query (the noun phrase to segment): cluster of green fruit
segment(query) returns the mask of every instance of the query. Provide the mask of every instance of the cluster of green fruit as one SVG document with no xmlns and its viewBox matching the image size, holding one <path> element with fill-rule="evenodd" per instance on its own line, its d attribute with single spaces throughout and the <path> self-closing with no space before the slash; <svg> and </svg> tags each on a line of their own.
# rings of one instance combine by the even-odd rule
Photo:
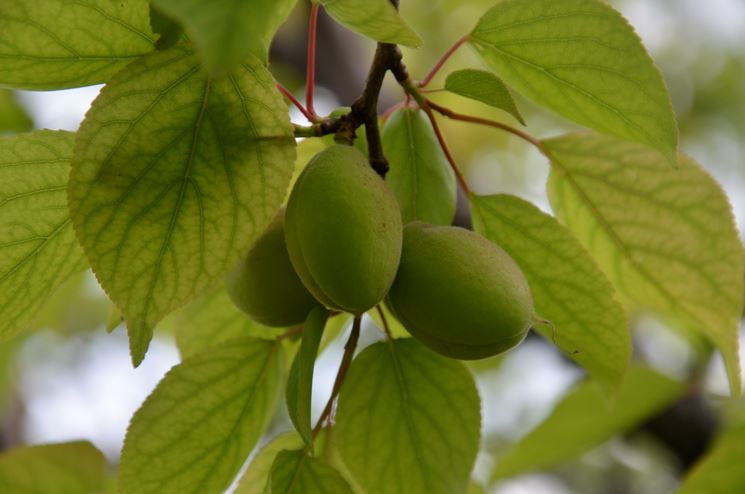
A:
<svg viewBox="0 0 745 494">
<path fill-rule="evenodd" d="M 364 155 L 352 146 L 333 144 L 314 156 L 299 177 L 290 195 L 286 209 L 280 210 L 273 222 L 229 275 L 228 290 L 235 304 L 252 318 L 268 326 L 285 327 L 302 323 L 311 310 L 320 303 L 328 308 L 360 315 L 379 304 L 384 298 L 390 310 L 413 336 L 438 353 L 457 359 L 477 359 L 499 354 L 520 343 L 530 327 L 533 315 L 532 296 L 523 274 L 509 255 L 496 245 L 477 234 L 462 228 L 436 225 L 415 221 L 403 226 L 397 200 L 384 181 L 370 168 Z"/>
</svg>

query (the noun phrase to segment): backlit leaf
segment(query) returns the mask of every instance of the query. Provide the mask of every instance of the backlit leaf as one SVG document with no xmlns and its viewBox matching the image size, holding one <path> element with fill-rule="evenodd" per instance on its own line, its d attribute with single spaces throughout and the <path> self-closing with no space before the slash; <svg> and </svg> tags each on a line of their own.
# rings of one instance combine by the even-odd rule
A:
<svg viewBox="0 0 745 494">
<path fill-rule="evenodd" d="M 74 234 L 67 208 L 67 187 L 74 137 L 73 133 L 58 131 L 38 131 L 33 133 L 0 139 L 0 315 L 0 340 L 5 340 L 28 327 L 44 303 L 58 286 L 75 273 L 85 269 L 85 258 Z"/>
<path fill-rule="evenodd" d="M 506 195 L 474 196 L 471 201 L 475 229 L 501 247 L 517 262 L 529 282 L 537 313 L 551 322 L 553 329 L 540 325 L 535 328 L 556 343 L 565 353 L 584 367 L 595 377 L 609 394 L 615 393 L 620 385 L 631 355 L 631 342 L 623 310 L 614 297 L 615 291 L 590 255 L 570 233 L 552 217 L 540 211 L 537 207 L 517 197 Z"/>
<path fill-rule="evenodd" d="M 716 345 L 724 356 L 733 394 L 739 394 L 741 385 L 738 355 L 738 328 L 744 300 L 745 256 L 727 197 L 717 183 L 689 157 L 680 156 L 680 169 L 672 169 L 660 154 L 644 146 L 594 134 L 574 134 L 544 141 L 544 147 L 553 162 L 548 187 L 550 201 L 558 217 L 590 252 L 618 290 L 635 303 L 700 331 Z"/>
<path fill-rule="evenodd" d="M 628 22 L 617 12 L 605 3 L 597 0 L 505 0 L 497 4 L 481 18 L 471 35 L 471 42 L 496 72 L 511 86 L 527 97 L 569 119 L 602 132 L 649 145 L 662 151 L 670 162 L 675 162 L 678 137 L 676 123 L 668 93 L 659 71 Z"/>
<path fill-rule="evenodd" d="M 721 435 L 707 454 L 703 456 L 687 475 L 682 484 L 677 494 L 740 494 L 745 486 L 745 471 L 742 467 L 742 460 L 745 456 L 745 424 L 740 424 L 727 430 Z"/>
<path fill-rule="evenodd" d="M 524 125 L 525 123 L 508 88 L 500 78 L 490 72 L 473 69 L 465 69 L 452 72 L 447 76 L 445 83 L 445 89 L 455 94 L 479 101 L 491 106 L 508 112 Z"/>
<path fill-rule="evenodd" d="M 3 0 L 0 4 L 0 85 L 23 89 L 40 90 L 72 88 L 105 82 L 126 65 L 143 54 L 153 50 L 155 39 L 150 27 L 148 0 Z"/>
<path fill-rule="evenodd" d="M 257 442 L 271 418 L 276 406 L 280 388 L 280 351 L 278 343 L 250 338 L 232 340 L 221 346 L 186 359 L 168 373 L 132 418 L 123 447 L 120 472 L 120 494 L 219 494 L 228 486 Z"/>
<path fill-rule="evenodd" d="M 380 42 L 400 44 L 411 47 L 418 47 L 422 45 L 422 41 L 418 34 L 412 30 L 400 16 L 389 0 L 318 0 L 333 19 L 356 33 L 366 36 Z"/>
<path fill-rule="evenodd" d="M 303 447 L 303 439 L 295 432 L 288 432 L 279 435 L 274 438 L 261 449 L 251 461 L 246 472 L 241 479 L 237 488 L 234 494 L 263 494 L 269 480 L 272 465 L 277 455 L 283 450 L 291 450 Z"/>
<path fill-rule="evenodd" d="M 353 494 L 349 485 L 334 468 L 320 460 L 310 456 L 302 450 L 286 450 L 279 453 L 272 466 L 271 477 L 271 494 Z"/>
<path fill-rule="evenodd" d="M 124 69 L 104 88 L 88 113 L 78 133 L 69 194 L 70 209 L 77 234 L 101 285 L 122 311 L 128 327 L 132 357 L 136 366 L 144 358 L 155 324 L 169 312 L 208 290 L 219 280 L 271 220 L 282 200 L 293 169 L 295 143 L 286 107 L 265 68 L 255 59 L 220 81 L 212 81 L 202 76 L 197 59 L 187 47 L 178 45 L 168 50 L 153 52 Z"/>
</svg>

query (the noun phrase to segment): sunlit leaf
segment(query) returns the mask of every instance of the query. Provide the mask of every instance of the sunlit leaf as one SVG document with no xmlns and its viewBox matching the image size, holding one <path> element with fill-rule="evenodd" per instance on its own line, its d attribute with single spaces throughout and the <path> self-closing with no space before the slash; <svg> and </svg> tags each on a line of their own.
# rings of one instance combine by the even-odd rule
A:
<svg viewBox="0 0 745 494">
<path fill-rule="evenodd" d="M 448 74 L 445 83 L 445 89 L 455 94 L 479 101 L 491 106 L 508 112 L 524 125 L 525 123 L 508 88 L 500 78 L 490 72 L 473 69 L 462 69 Z"/>
<path fill-rule="evenodd" d="M 623 310 L 614 297 L 615 291 L 589 254 L 569 232 L 553 218 L 526 201 L 510 195 L 495 195 L 482 197 L 473 196 L 471 202 L 476 230 L 507 251 L 518 264 L 528 280 L 534 299 L 536 311 L 540 316 L 549 320 L 553 328 L 537 325 L 543 335 L 555 342 L 565 353 L 587 369 L 590 374 L 597 379 L 609 394 L 615 393 L 622 381 L 631 353 L 631 342 Z"/>
<path fill-rule="evenodd" d="M 550 201 L 558 217 L 590 252 L 618 290 L 635 303 L 697 329 L 709 338 L 723 354 L 733 393 L 738 395 L 741 386 L 738 353 L 738 328 L 744 300 L 745 256 L 728 200 L 720 186 L 690 158 L 681 155 L 679 169 L 672 169 L 661 155 L 647 147 L 595 134 L 576 134 L 544 141 L 544 147 L 553 162 L 548 187 Z"/>
<path fill-rule="evenodd" d="M 283 450 L 289 450 L 298 449 L 303 446 L 303 440 L 296 432 L 289 432 L 278 435 L 269 442 L 258 452 L 249 465 L 247 470 L 241 479 L 234 494 L 264 494 L 270 475 L 272 464 L 279 453 Z"/>
<path fill-rule="evenodd" d="M 268 71 L 255 58 L 228 77 L 215 82 L 203 77 L 197 59 L 186 47 L 178 45 L 168 50 L 153 52 L 128 66 L 106 86 L 88 113 L 78 133 L 69 193 L 69 203 L 77 235 L 102 286 L 122 311 L 128 327 L 132 357 L 136 366 L 144 358 L 155 324 L 169 312 L 208 290 L 219 280 L 271 220 L 282 200 L 293 169 L 295 141 L 285 106 Z"/>
<path fill-rule="evenodd" d="M 81 441 L 26 447 L 20 447 L 3 452 L 0 456 L 0 491 L 9 494 L 95 494 L 103 491 L 106 480 L 105 475 L 106 461 L 101 452 L 88 442 Z"/>
<path fill-rule="evenodd" d="M 235 68 L 249 56 L 253 55 L 266 63 L 270 43 L 279 25 L 283 23 L 298 0 L 257 0 L 245 1 L 223 0 L 152 0 L 154 5 L 167 15 L 179 21 L 196 45 L 205 63 L 211 72 L 222 74 Z"/>
<path fill-rule="evenodd" d="M 356 33 L 366 36 L 380 42 L 400 44 L 411 47 L 418 47 L 422 45 L 422 41 L 418 34 L 412 30 L 400 16 L 389 0 L 318 0 L 333 19 Z"/>
<path fill-rule="evenodd" d="M 271 477 L 271 494 L 292 494 L 296 493 L 309 494 L 353 494 L 349 485 L 334 468 L 320 460 L 310 456 L 302 450 L 286 450 L 279 453 L 272 466 Z"/>
<path fill-rule="evenodd" d="M 120 494 L 219 494 L 228 486 L 257 442 L 268 423 L 276 406 L 280 388 L 280 351 L 278 343 L 246 338 L 235 340 L 187 359 L 169 372 L 132 418 L 123 447 L 120 472 Z"/>
<path fill-rule="evenodd" d="M 676 123 L 669 96 L 659 71 L 628 22 L 617 12 L 605 3 L 597 0 L 505 0 L 497 4 L 481 18 L 471 35 L 471 41 L 499 76 L 525 96 L 565 117 L 602 132 L 649 145 L 662 151 L 670 162 L 675 162 L 678 137 Z"/>
<path fill-rule="evenodd" d="M 727 430 L 720 436 L 711 449 L 686 476 L 677 494 L 740 494 L 745 486 L 745 471 L 742 467 L 742 461 L 745 456 L 745 424 L 740 424 Z"/>
<path fill-rule="evenodd" d="M 104 82 L 130 62 L 153 49 L 155 38 L 150 29 L 148 0 L 3 0 L 0 4 L 0 85 L 24 89 L 38 90 L 71 88 Z"/>
<path fill-rule="evenodd" d="M 544 470 L 570 460 L 578 455 L 635 426 L 679 397 L 685 390 L 684 384 L 672 380 L 644 367 L 631 367 L 617 397 L 613 402 L 609 402 L 593 382 L 585 381 L 569 392 L 557 405 L 549 417 L 524 437 L 503 456 L 496 459 L 496 467 L 491 479 L 504 478 L 535 470 Z"/>
<path fill-rule="evenodd" d="M 265 327 L 251 320 L 232 303 L 224 287 L 221 283 L 214 289 L 184 307 L 173 314 L 173 324 L 175 328 L 176 343 L 183 359 L 234 338 L 250 336 L 266 339 L 272 339 L 281 334 L 281 329 Z"/>
<path fill-rule="evenodd" d="M 353 361 L 340 395 L 336 418 L 335 435 L 342 458 L 352 475 L 367 492 L 420 494 L 451 494 L 464 492 L 478 451 L 480 436 L 480 402 L 472 376 L 462 363 L 438 355 L 426 349 L 412 338 L 378 343 L 367 348 Z"/>
<path fill-rule="evenodd" d="M 423 111 L 413 108 L 403 108 L 394 112 L 389 118 L 383 130 L 383 145 L 390 168 L 386 176 L 386 180 L 396 196 L 400 205 L 404 224 L 416 220 L 426 221 L 431 223 L 448 225 L 452 222 L 456 206 L 456 186 L 454 173 L 440 147 L 429 121 Z"/>
<path fill-rule="evenodd" d="M 8 339 L 30 324 L 53 291 L 69 277 L 85 268 L 85 260 L 74 234 L 67 209 L 67 185 L 73 148 L 74 134 L 60 131 L 38 131 L 33 133 L 0 139 L 0 315 L 0 340 Z"/>
</svg>

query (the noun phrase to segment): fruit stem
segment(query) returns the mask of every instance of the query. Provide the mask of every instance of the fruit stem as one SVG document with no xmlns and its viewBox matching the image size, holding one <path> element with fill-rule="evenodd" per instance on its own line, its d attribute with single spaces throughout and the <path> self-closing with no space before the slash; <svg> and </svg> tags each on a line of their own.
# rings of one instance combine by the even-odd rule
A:
<svg viewBox="0 0 745 494">
<path fill-rule="evenodd" d="M 469 35 L 465 35 L 459 39 L 445 52 L 432 69 L 429 73 L 423 80 L 418 83 L 418 87 L 421 88 L 425 87 L 434 77 L 439 71 L 444 64 L 455 52 L 461 46 L 466 43 L 470 39 Z"/>
<path fill-rule="evenodd" d="M 307 57 L 306 82 L 306 102 L 307 110 L 310 116 L 309 120 L 313 122 L 317 121 L 318 117 L 314 108 L 314 95 L 315 73 L 316 39 L 318 12 L 320 4 L 312 2 L 310 12 L 308 36 Z"/>
<path fill-rule="evenodd" d="M 302 324 L 295 326 L 288 329 L 283 333 L 276 337 L 277 340 L 280 340 L 291 337 L 298 334 L 302 332 L 304 328 L 304 327 L 305 326 Z"/>
<path fill-rule="evenodd" d="M 435 103 L 430 100 L 427 100 L 429 106 L 439 113 L 451 119 L 488 126 L 500 129 L 510 133 L 520 138 L 533 145 L 543 153 L 543 147 L 540 141 L 527 133 L 504 123 L 484 118 L 468 115 L 461 114 Z"/>
<path fill-rule="evenodd" d="M 315 122 L 317 118 L 313 116 L 291 92 L 280 83 L 276 83 L 276 87 L 287 99 L 291 101 L 294 106 L 305 116 L 308 121 Z"/>
<path fill-rule="evenodd" d="M 392 340 L 393 339 L 392 334 L 390 330 L 386 316 L 380 304 L 379 303 L 376 307 L 378 313 L 382 321 L 382 322 L 386 336 L 388 340 Z"/>
<path fill-rule="evenodd" d="M 333 386 L 331 394 L 322 413 L 317 422 L 313 430 L 314 439 L 322 429 L 324 422 L 330 418 L 334 403 L 340 391 L 350 366 L 358 343 L 361 326 L 361 316 L 355 316 L 353 322 L 351 333 L 344 347 L 344 352 Z"/>
</svg>

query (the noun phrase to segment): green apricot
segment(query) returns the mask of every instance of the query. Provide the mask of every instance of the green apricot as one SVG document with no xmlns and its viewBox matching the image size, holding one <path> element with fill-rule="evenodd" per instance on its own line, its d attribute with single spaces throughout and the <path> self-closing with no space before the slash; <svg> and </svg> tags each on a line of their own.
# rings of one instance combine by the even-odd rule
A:
<svg viewBox="0 0 745 494">
<path fill-rule="evenodd" d="M 373 171 L 364 155 L 352 146 L 335 144 L 326 148 L 313 157 L 298 179 L 290 195 L 287 206 L 285 236 L 291 262 L 306 287 L 322 303 L 329 308 L 360 314 L 373 307 L 383 299 L 395 277 L 400 258 L 402 243 L 402 225 L 399 207 L 394 196 L 383 180 Z"/>
<path fill-rule="evenodd" d="M 386 300 L 391 310 L 409 332 L 424 344 L 439 353 L 452 358 L 468 360 L 484 358 L 501 353 L 519 344 L 527 334 L 534 315 L 533 300 L 528 284 L 521 270 L 509 255 L 498 246 L 476 233 L 457 227 L 433 225 L 418 221 L 407 224 L 404 229 L 402 255 L 398 273 Z"/>
<path fill-rule="evenodd" d="M 303 284 L 291 264 L 287 250 L 284 231 L 285 219 L 285 211 L 283 207 L 278 212 L 272 222 L 228 275 L 226 281 L 227 291 L 234 304 L 254 320 L 267 326 L 276 327 L 286 327 L 302 323 L 312 308 L 319 304 Z"/>
</svg>

